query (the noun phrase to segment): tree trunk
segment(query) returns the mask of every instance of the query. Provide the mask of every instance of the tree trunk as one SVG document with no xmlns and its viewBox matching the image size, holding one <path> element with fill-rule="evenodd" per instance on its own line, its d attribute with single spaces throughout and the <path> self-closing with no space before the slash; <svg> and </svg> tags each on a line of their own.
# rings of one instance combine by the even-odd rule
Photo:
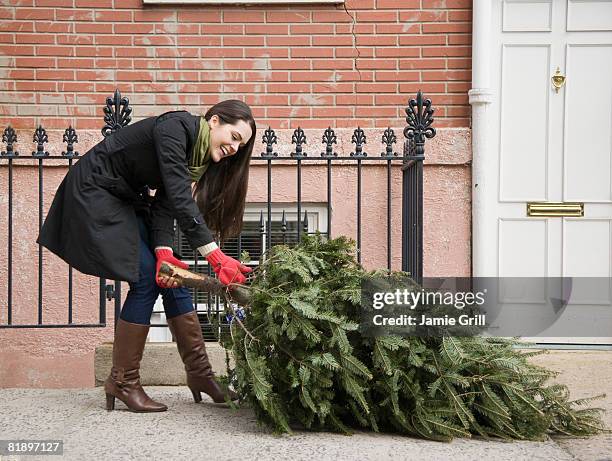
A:
<svg viewBox="0 0 612 461">
<path fill-rule="evenodd" d="M 209 292 L 215 295 L 222 296 L 227 293 L 231 300 L 241 305 L 246 305 L 250 303 L 250 292 L 249 288 L 243 285 L 235 284 L 231 284 L 227 287 L 222 284 L 218 279 L 204 275 L 191 272 L 168 263 L 164 262 L 161 266 L 160 273 L 168 276 L 172 276 L 177 282 L 180 287 L 187 287 Z"/>
</svg>

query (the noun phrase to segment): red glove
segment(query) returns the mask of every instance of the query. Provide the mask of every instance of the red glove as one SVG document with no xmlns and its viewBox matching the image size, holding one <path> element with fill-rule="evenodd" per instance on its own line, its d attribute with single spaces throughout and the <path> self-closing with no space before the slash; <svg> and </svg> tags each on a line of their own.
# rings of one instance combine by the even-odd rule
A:
<svg viewBox="0 0 612 461">
<path fill-rule="evenodd" d="M 168 248 L 159 248 L 155 250 L 155 253 L 157 261 L 156 266 L 156 281 L 158 286 L 162 288 L 174 288 L 174 285 L 166 284 L 160 279 L 159 272 L 162 263 L 166 262 L 181 268 L 184 269 L 188 269 L 189 266 L 185 263 L 179 260 L 173 256 L 173 251 Z"/>
<path fill-rule="evenodd" d="M 207 255 L 206 258 L 216 274 L 217 274 L 222 284 L 226 286 L 232 283 L 244 284 L 247 280 L 243 274 L 251 273 L 252 269 L 244 265 L 238 261 L 224 254 L 221 250 L 217 248 Z"/>
</svg>

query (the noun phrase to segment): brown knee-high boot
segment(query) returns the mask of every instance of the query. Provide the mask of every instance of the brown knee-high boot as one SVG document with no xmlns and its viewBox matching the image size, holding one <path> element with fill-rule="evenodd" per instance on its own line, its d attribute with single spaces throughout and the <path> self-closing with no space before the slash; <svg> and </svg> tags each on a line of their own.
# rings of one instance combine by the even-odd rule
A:
<svg viewBox="0 0 612 461">
<path fill-rule="evenodd" d="M 114 410 L 115 397 L 124 402 L 129 409 L 134 412 L 158 412 L 167 410 L 167 406 L 151 399 L 144 391 L 140 382 L 139 370 L 147 335 L 149 330 L 149 326 L 132 323 L 119 319 L 116 326 L 113 350 L 113 364 L 110 375 L 105 382 L 104 387 L 106 394 L 106 410 Z"/>
<path fill-rule="evenodd" d="M 168 319 L 168 326 L 176 339 L 179 353 L 185 365 L 188 386 L 191 390 L 196 403 L 201 402 L 201 392 L 208 394 L 216 404 L 225 402 L 226 396 L 231 400 L 237 400 L 239 396 L 231 390 L 224 391 L 217 382 L 206 351 L 201 329 L 196 312 L 192 311 L 186 314 L 182 314 L 176 317 Z"/>
</svg>

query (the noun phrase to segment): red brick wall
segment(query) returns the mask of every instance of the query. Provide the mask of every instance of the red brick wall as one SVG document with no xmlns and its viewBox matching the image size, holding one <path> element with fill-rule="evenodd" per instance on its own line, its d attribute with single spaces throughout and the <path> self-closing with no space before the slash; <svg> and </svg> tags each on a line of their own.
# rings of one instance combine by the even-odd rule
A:
<svg viewBox="0 0 612 461">
<path fill-rule="evenodd" d="M 437 107 L 436 127 L 469 125 L 468 91 L 471 78 L 471 2 L 467 0 L 346 0 L 346 11 L 343 5 L 228 6 L 143 6 L 141 0 L 4 0 L 0 9 L 0 128 L 10 123 L 17 128 L 31 129 L 40 122 L 46 128 L 100 129 L 103 103 L 117 86 L 130 99 L 136 119 L 180 107 L 198 113 L 221 99 L 242 98 L 253 107 L 259 125 L 277 128 L 313 127 L 394 127 L 405 115 L 401 107 L 421 88 Z"/>
</svg>

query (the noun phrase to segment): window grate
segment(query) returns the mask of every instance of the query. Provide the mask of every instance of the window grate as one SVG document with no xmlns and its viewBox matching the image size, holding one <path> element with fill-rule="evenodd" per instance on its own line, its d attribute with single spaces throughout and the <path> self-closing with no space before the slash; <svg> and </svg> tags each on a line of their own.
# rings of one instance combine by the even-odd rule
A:
<svg viewBox="0 0 612 461">
<path fill-rule="evenodd" d="M 268 236 L 267 221 L 264 221 L 262 226 L 261 220 L 246 220 L 243 225 L 243 229 L 239 237 L 228 239 L 221 247 L 222 251 L 229 256 L 239 260 L 241 252 L 248 252 L 250 260 L 248 265 L 257 266 L 267 248 Z M 218 341 L 220 334 L 229 333 L 229 325 L 225 317 L 225 309 L 222 298 L 213 295 L 205 291 L 189 288 L 196 309 L 205 341 Z M 196 252 L 192 250 L 186 238 L 177 227 L 175 238 L 175 247 L 181 260 L 188 264 L 190 271 L 211 276 L 215 276 L 204 257 L 198 256 L 196 265 Z M 298 243 L 298 224 L 296 220 L 272 220 L 270 224 L 270 240 L 272 246 L 283 244 L 293 246 Z M 250 217 L 257 217 L 254 213 Z"/>
</svg>

